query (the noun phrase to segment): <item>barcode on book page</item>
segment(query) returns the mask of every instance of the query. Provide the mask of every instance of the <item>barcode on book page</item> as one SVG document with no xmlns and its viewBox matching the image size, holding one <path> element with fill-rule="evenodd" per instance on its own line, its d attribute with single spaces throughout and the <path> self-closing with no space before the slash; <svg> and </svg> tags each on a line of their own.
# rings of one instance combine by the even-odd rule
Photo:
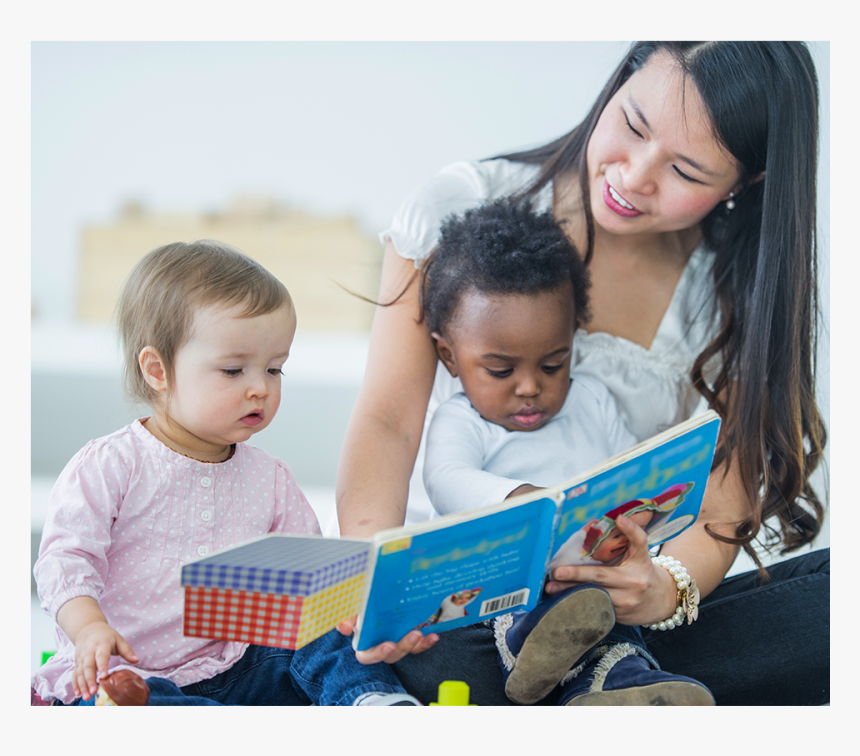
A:
<svg viewBox="0 0 860 756">
<path fill-rule="evenodd" d="M 527 603 L 530 589 L 526 589 L 487 600 L 482 603 L 479 616 L 481 616 Z"/>
</svg>

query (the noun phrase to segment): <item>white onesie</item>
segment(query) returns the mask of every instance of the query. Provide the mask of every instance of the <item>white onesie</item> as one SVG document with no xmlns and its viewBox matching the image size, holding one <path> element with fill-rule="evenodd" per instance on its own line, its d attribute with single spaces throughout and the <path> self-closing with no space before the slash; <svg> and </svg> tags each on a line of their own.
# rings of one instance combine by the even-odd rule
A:
<svg viewBox="0 0 860 756">
<path fill-rule="evenodd" d="M 463 393 L 458 393 L 439 407 L 434 414 L 428 433 L 424 466 L 424 483 L 434 509 L 438 514 L 448 514 L 500 502 L 513 490 L 526 483 L 540 487 L 554 486 L 635 445 L 639 441 L 627 428 L 609 391 L 592 377 L 574 372 L 570 388 L 562 409 L 543 426 L 533 431 L 510 431 L 481 417 Z"/>
</svg>

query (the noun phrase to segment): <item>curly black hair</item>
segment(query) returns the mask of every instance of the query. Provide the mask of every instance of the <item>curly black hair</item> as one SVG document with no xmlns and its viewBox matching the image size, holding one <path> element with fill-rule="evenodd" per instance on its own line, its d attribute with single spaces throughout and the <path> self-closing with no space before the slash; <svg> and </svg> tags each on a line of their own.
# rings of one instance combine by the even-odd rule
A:
<svg viewBox="0 0 860 756">
<path fill-rule="evenodd" d="M 588 271 L 576 249 L 551 212 L 536 213 L 527 201 L 505 197 L 467 211 L 462 215 L 450 215 L 443 221 L 439 243 L 421 267 L 420 303 L 421 317 L 430 332 L 443 333 L 453 317 L 464 293 L 474 291 L 490 294 L 534 294 L 554 289 L 568 279 L 573 285 L 575 328 L 590 319 L 588 292 L 590 279 Z"/>
</svg>

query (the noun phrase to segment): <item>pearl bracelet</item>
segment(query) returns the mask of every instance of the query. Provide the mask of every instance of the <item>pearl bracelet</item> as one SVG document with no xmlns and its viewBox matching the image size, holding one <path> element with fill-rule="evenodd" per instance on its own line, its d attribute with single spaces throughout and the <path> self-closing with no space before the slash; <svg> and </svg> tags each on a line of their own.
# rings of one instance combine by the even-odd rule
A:
<svg viewBox="0 0 860 756">
<path fill-rule="evenodd" d="M 698 618 L 698 606 L 700 595 L 694 578 L 692 580 L 681 562 L 667 555 L 652 557 L 653 563 L 667 570 L 673 577 L 677 585 L 677 606 L 673 615 L 665 620 L 642 626 L 654 630 L 668 630 L 681 625 L 686 617 L 688 625 Z"/>
</svg>

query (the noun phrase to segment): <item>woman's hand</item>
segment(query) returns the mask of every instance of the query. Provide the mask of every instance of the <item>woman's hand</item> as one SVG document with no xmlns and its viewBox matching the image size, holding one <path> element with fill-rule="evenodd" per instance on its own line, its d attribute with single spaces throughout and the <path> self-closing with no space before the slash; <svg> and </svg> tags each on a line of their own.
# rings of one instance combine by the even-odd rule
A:
<svg viewBox="0 0 860 756">
<path fill-rule="evenodd" d="M 78 631 L 75 641 L 75 665 L 73 675 L 73 684 L 75 695 L 87 700 L 98 691 L 97 675 L 107 675 L 109 660 L 112 655 L 117 655 L 132 663 L 138 663 L 139 659 L 122 636 L 105 622 L 97 621 L 86 625 Z"/>
<path fill-rule="evenodd" d="M 397 643 L 391 642 L 385 642 L 369 649 L 356 652 L 356 657 L 359 662 L 366 665 L 382 662 L 393 664 L 407 655 L 420 653 L 432 647 L 438 640 L 438 635 L 434 633 L 423 635 L 420 631 L 416 630 L 409 633 Z M 351 635 L 354 631 L 357 618 L 353 617 L 339 624 L 336 629 L 344 635 Z"/>
<path fill-rule="evenodd" d="M 639 625 L 663 620 L 675 611 L 677 592 L 674 579 L 666 570 L 656 566 L 651 561 L 645 531 L 627 517 L 619 514 L 615 524 L 628 541 L 628 548 L 621 562 L 617 566 L 573 565 L 558 567 L 552 576 L 554 580 L 548 583 L 546 589 L 548 593 L 552 594 L 576 585 L 594 584 L 607 590 L 615 608 L 617 621 L 626 625 Z"/>
</svg>

